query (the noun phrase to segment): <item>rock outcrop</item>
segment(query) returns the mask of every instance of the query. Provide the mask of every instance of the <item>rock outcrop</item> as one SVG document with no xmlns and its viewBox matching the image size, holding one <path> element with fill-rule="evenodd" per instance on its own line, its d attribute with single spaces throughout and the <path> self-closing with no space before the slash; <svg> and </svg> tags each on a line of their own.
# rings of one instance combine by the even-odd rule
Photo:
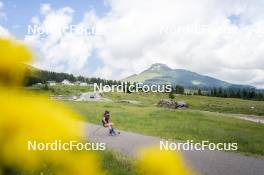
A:
<svg viewBox="0 0 264 175">
<path fill-rule="evenodd" d="M 165 100 L 164 100 L 162 100 L 158 102 L 157 105 L 159 107 L 169 108 L 173 109 L 184 108 L 188 107 L 188 104 L 186 102 L 182 101 Z"/>
</svg>

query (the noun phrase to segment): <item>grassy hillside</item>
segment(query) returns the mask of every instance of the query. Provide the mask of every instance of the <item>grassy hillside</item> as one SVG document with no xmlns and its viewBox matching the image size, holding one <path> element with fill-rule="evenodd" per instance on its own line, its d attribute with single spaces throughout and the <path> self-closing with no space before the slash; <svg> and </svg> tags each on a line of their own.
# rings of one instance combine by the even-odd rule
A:
<svg viewBox="0 0 264 175">
<path fill-rule="evenodd" d="M 93 86 L 87 86 L 71 85 L 73 86 L 66 85 L 56 84 L 58 85 L 51 86 L 41 85 L 37 85 L 26 87 L 25 88 L 25 89 L 38 92 L 45 93 L 52 95 L 79 95 L 84 92 L 93 91 Z"/>
<path fill-rule="evenodd" d="M 186 101 L 189 105 L 190 109 L 206 111 L 226 113 L 243 114 L 253 115 L 264 116 L 264 101 L 257 101 L 227 98 L 212 97 L 193 95 L 176 95 L 175 100 L 180 101 Z M 125 100 L 127 99 L 134 100 L 142 102 L 143 105 L 152 105 L 156 104 L 159 100 L 164 99 L 168 99 L 168 94 L 160 93 L 134 93 L 130 94 L 124 93 L 107 93 L 105 96 L 112 99 L 117 100 Z"/>
<path fill-rule="evenodd" d="M 197 141 L 208 140 L 215 143 L 222 142 L 237 142 L 239 145 L 239 151 L 244 152 L 264 155 L 264 125 L 215 114 L 184 110 L 174 110 L 159 108 L 152 105 L 138 105 L 123 103 L 125 104 L 107 102 L 102 103 L 100 102 L 95 103 L 89 102 L 66 102 L 71 108 L 77 111 L 85 117 L 85 120 L 100 125 L 104 110 L 109 110 L 111 113 L 112 119 L 118 128 L 125 130 L 171 139 L 188 140 L 193 140 Z"/>
<path fill-rule="evenodd" d="M 209 97 L 205 96 L 191 95 L 176 95 L 175 100 L 180 101 L 185 101 L 189 104 L 189 108 L 196 110 L 216 112 L 226 113 L 241 114 L 251 115 L 264 116 L 264 101 L 256 101 L 239 99 L 229 98 Z M 132 100 L 139 101 L 143 105 L 155 105 L 159 100 L 164 99 L 168 99 L 168 94 L 160 93 L 130 93 L 132 94 L 124 93 L 105 93 L 105 97 L 112 99 L 116 101 L 125 100 Z M 26 89 L 48 94 L 53 95 L 78 95 L 84 92 L 93 91 L 93 86 L 70 86 L 62 85 L 48 86 L 48 89 L 45 89 L 44 85 L 38 86 L 40 85 L 34 85 L 36 86 L 26 87 Z"/>
<path fill-rule="evenodd" d="M 168 94 L 162 93 L 105 93 L 104 97 L 114 100 L 111 102 L 88 102 L 62 101 L 67 105 L 84 116 L 84 120 L 101 125 L 102 114 L 106 110 L 110 110 L 113 121 L 120 129 L 171 139 L 202 141 L 203 140 L 208 140 L 215 143 L 222 142 L 237 142 L 239 145 L 239 151 L 247 153 L 264 155 L 264 125 L 234 118 L 227 113 L 258 115 L 264 116 L 264 102 L 258 101 L 253 101 L 237 99 L 196 96 L 177 95 L 175 100 L 182 101 L 186 101 L 189 105 L 189 109 L 182 109 L 176 110 L 159 108 L 154 105 L 161 99 L 168 99 Z M 75 95 L 85 91 L 92 91 L 88 87 L 60 86 L 52 86 L 52 90 L 47 91 L 51 94 L 68 95 Z M 136 104 L 128 103 L 127 100 L 139 101 Z M 220 113 L 203 112 L 205 111 L 219 112 Z"/>
<path fill-rule="evenodd" d="M 142 73 L 138 75 L 134 75 L 126 78 L 121 81 L 130 82 L 143 82 L 149 79 L 156 78 L 154 77 L 159 77 L 162 75 L 156 72 L 145 72 L 143 73 Z"/>
</svg>

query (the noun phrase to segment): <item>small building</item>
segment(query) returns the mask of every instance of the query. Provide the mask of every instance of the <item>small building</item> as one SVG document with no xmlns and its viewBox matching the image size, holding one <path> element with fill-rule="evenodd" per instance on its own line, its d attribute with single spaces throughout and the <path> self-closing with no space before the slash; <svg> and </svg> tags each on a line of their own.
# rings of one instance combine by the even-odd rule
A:
<svg viewBox="0 0 264 175">
<path fill-rule="evenodd" d="M 89 85 L 85 82 L 79 81 L 74 82 L 75 85 L 83 86 L 87 86 Z"/>
<path fill-rule="evenodd" d="M 75 81 L 74 84 L 76 85 L 80 85 L 81 81 Z"/>
<path fill-rule="evenodd" d="M 85 82 L 82 82 L 78 85 L 83 86 L 87 86 L 89 85 Z"/>
<path fill-rule="evenodd" d="M 49 86 L 53 86 L 56 85 L 56 81 L 47 81 L 47 83 Z"/>
<path fill-rule="evenodd" d="M 74 84 L 70 82 L 70 81 L 66 79 L 62 81 L 61 84 L 66 85 L 72 85 Z"/>
</svg>

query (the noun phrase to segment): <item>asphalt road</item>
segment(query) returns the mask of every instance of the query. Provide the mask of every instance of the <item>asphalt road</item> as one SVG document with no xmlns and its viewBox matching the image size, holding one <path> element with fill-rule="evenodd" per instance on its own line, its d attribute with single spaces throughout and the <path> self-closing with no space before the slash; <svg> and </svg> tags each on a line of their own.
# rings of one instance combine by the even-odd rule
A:
<svg viewBox="0 0 264 175">
<path fill-rule="evenodd" d="M 220 151 L 203 150 L 205 151 L 181 151 L 182 154 L 186 163 L 191 169 L 198 174 L 205 175 L 264 175 L 264 157 L 257 157 L 241 155 L 242 154 Z M 87 128 L 86 136 L 90 141 L 97 142 L 102 142 L 106 143 L 107 148 L 113 149 L 131 157 L 136 158 L 137 156 L 137 150 L 147 146 L 158 145 L 162 139 L 155 137 L 147 136 L 139 134 L 129 132 L 121 131 L 121 134 L 116 136 L 108 136 L 108 130 L 98 125 L 89 124 L 85 124 L 86 130 Z"/>
</svg>

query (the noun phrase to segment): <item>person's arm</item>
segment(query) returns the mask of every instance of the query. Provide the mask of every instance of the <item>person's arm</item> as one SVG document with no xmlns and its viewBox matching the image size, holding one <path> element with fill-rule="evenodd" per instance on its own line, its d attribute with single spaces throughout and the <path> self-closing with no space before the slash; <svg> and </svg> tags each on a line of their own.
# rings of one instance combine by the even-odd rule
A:
<svg viewBox="0 0 264 175">
<path fill-rule="evenodd" d="M 105 119 L 105 116 L 103 116 L 103 119 L 104 123 L 107 123 Z"/>
</svg>

